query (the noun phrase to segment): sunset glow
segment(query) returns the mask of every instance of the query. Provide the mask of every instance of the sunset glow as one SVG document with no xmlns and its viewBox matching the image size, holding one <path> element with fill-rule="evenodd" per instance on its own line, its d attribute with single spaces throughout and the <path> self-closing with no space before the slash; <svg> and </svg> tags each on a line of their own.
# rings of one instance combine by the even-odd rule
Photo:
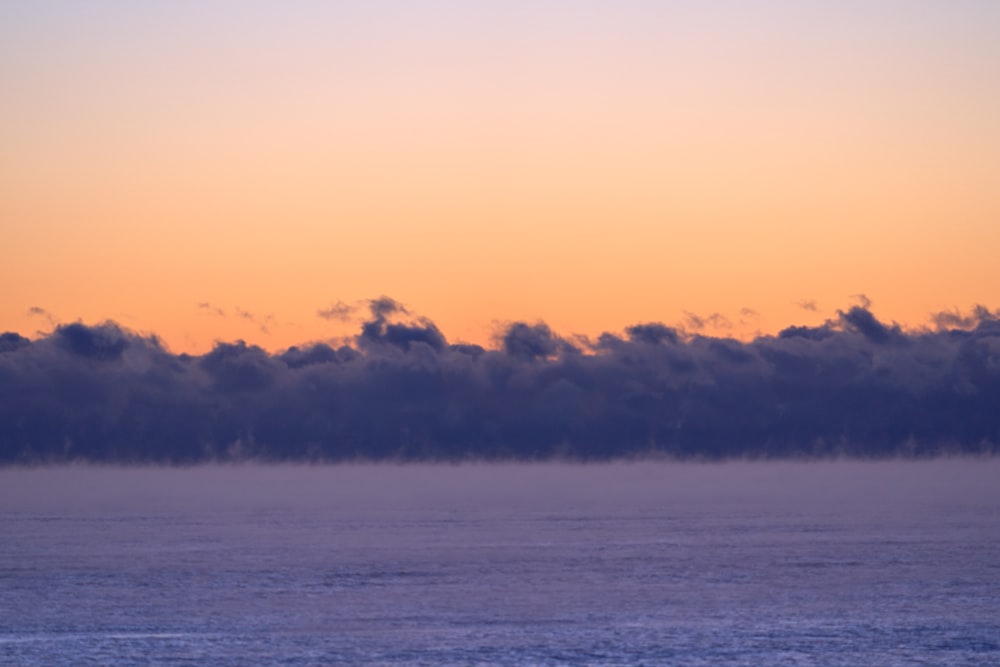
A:
<svg viewBox="0 0 1000 667">
<path fill-rule="evenodd" d="M 942 310 L 1000 306 L 1000 181 L 1000 7 L 997 3 L 629 2 L 399 2 L 331 3 L 10 3 L 0 9 L 0 167 L 0 328 L 35 338 L 60 323 L 113 321 L 138 332 L 158 335 L 173 351 L 205 353 L 216 340 L 242 339 L 271 350 L 354 334 L 366 300 L 383 294 L 434 320 L 449 339 L 488 344 L 502 322 L 543 320 L 561 334 L 594 336 L 648 320 L 682 327 L 715 314 L 713 332 L 747 339 L 793 324 L 818 325 L 866 295 L 884 320 L 918 328 Z M 338 302 L 361 310 L 351 322 L 317 315 Z"/>
</svg>

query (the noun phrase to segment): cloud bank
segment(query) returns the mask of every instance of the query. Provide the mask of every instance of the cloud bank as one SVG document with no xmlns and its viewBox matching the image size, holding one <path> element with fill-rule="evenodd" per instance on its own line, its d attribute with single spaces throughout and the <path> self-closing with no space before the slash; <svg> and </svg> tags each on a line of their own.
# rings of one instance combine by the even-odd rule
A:
<svg viewBox="0 0 1000 667">
<path fill-rule="evenodd" d="M 141 336 L 114 323 L 63 325 L 36 341 L 11 332 L 0 334 L 0 464 L 73 461 L 189 463 L 250 458 L 280 461 L 527 459 L 568 458 L 595 460 L 650 455 L 690 458 L 931 455 L 945 452 L 997 453 L 1000 446 L 1000 313 L 980 306 L 968 314 L 948 312 L 933 316 L 934 328 L 910 332 L 877 319 L 866 299 L 818 327 L 790 326 L 776 335 L 745 341 L 684 332 L 658 322 L 642 323 L 592 339 L 563 338 L 543 323 L 512 322 L 499 333 L 495 348 L 451 343 L 432 321 L 415 316 L 394 300 L 384 297 L 368 303 L 369 315 L 350 345 L 311 344 L 272 354 L 245 342 L 219 343 L 206 355 L 173 354 L 154 336 Z"/>
</svg>

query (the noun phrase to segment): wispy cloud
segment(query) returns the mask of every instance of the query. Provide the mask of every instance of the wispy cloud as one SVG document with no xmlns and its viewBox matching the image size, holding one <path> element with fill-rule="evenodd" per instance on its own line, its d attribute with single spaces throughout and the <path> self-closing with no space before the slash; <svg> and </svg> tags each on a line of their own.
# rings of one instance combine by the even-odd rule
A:
<svg viewBox="0 0 1000 667">
<path fill-rule="evenodd" d="M 253 325 L 262 333 L 266 335 L 270 333 L 269 325 L 273 324 L 275 320 L 274 316 L 270 314 L 263 316 L 258 315 L 243 309 L 238 306 L 234 308 L 231 315 L 224 309 L 208 302 L 199 302 L 197 305 L 199 312 L 222 318 L 236 317 Z"/>
<path fill-rule="evenodd" d="M 27 314 L 32 317 L 36 317 L 44 319 L 50 326 L 54 326 L 58 323 L 58 319 L 53 316 L 50 312 L 43 308 L 38 306 L 32 306 L 27 309 Z"/>
<path fill-rule="evenodd" d="M 992 311 L 982 305 L 976 305 L 967 313 L 963 313 L 956 308 L 951 310 L 941 311 L 932 315 L 931 321 L 938 330 L 955 329 L 971 329 L 983 322 L 992 321 L 1000 319 L 1000 309 Z"/>
<path fill-rule="evenodd" d="M 685 318 L 683 324 L 685 329 L 692 332 L 700 332 L 707 329 L 718 331 L 732 329 L 733 325 L 731 320 L 725 316 L 719 313 L 713 313 L 703 316 L 685 310 Z"/>
<path fill-rule="evenodd" d="M 226 313 L 223 309 L 213 305 L 207 302 L 200 302 L 197 306 L 199 311 L 221 317 L 226 317 Z"/>
<path fill-rule="evenodd" d="M 855 300 L 859 306 L 863 309 L 870 309 L 872 306 L 872 301 L 867 295 L 863 293 L 855 294 L 850 297 Z"/>
<path fill-rule="evenodd" d="M 358 308 L 338 300 L 338 301 L 327 308 L 318 310 L 317 315 L 323 319 L 334 320 L 342 322 L 347 322 L 351 320 Z"/>
<path fill-rule="evenodd" d="M 270 334 L 269 324 L 274 322 L 274 316 L 270 314 L 261 316 L 255 314 L 237 307 L 235 310 L 235 315 L 240 318 L 256 326 L 258 330 L 265 334 Z"/>
</svg>

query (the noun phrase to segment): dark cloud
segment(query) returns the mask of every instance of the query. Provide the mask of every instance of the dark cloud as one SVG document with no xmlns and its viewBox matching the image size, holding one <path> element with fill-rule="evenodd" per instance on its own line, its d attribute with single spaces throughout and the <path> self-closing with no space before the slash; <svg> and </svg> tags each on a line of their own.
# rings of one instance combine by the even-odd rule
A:
<svg viewBox="0 0 1000 667">
<path fill-rule="evenodd" d="M 370 315 L 350 345 L 311 344 L 274 354 L 241 341 L 221 343 L 205 355 L 170 354 L 155 337 L 138 335 L 113 323 L 64 325 L 33 341 L 11 332 L 0 334 L 0 462 L 99 461 L 184 463 L 249 457 L 267 460 L 575 458 L 600 459 L 657 453 L 677 457 L 883 456 L 997 452 L 1000 435 L 1000 317 L 985 308 L 933 317 L 935 327 L 913 332 L 882 322 L 864 306 L 850 307 L 819 327 L 790 326 L 778 334 L 747 341 L 698 334 L 686 336 L 659 322 L 646 322 L 573 344 L 542 323 L 511 322 L 498 334 L 496 349 L 450 343 L 436 325 L 385 297 L 369 302 Z"/>
<path fill-rule="evenodd" d="M 107 323 L 91 327 L 78 323 L 74 323 L 57 327 L 53 335 L 58 344 L 73 354 L 78 356 L 96 360 L 110 360 L 119 359 L 129 344 L 128 338 L 124 332 L 117 324 Z"/>
<path fill-rule="evenodd" d="M 956 309 L 949 311 L 942 311 L 931 316 L 932 323 L 940 330 L 945 329 L 967 329 L 974 328 L 982 323 L 1000 319 L 1000 310 L 992 311 L 982 305 L 976 305 L 969 313 L 963 314 Z"/>
<path fill-rule="evenodd" d="M 277 356 L 290 368 L 295 369 L 316 364 L 341 363 L 351 361 L 356 358 L 357 352 L 352 348 L 345 346 L 335 349 L 325 343 L 318 343 L 302 348 L 294 346 Z"/>
<path fill-rule="evenodd" d="M 741 342 L 731 339 L 709 339 L 707 345 L 708 349 L 728 363 L 737 364 L 737 365 L 751 362 L 756 356 L 750 351 Z"/>
<path fill-rule="evenodd" d="M 208 374 L 217 388 L 226 393 L 239 393 L 256 391 L 270 386 L 284 369 L 279 360 L 274 359 L 258 346 L 248 346 L 243 340 L 232 343 L 218 343 L 213 350 L 199 360 L 198 366 Z"/>
<path fill-rule="evenodd" d="M 626 333 L 631 341 L 656 345 L 661 344 L 678 344 L 680 339 L 676 330 L 659 323 L 647 323 L 634 325 L 626 328 Z"/>
<path fill-rule="evenodd" d="M 12 351 L 30 344 L 30 340 L 27 338 L 13 332 L 5 332 L 0 335 L 0 353 Z"/>
<path fill-rule="evenodd" d="M 849 329 L 859 332 L 870 341 L 877 344 L 885 344 L 895 340 L 901 342 L 906 340 L 898 326 L 889 327 L 878 321 L 870 311 L 862 307 L 855 306 L 846 311 L 837 311 L 842 323 Z"/>
<path fill-rule="evenodd" d="M 416 324 L 387 323 L 383 318 L 365 322 L 362 326 L 362 332 L 358 340 L 363 347 L 374 345 L 391 345 L 407 350 L 415 343 L 422 343 L 437 351 L 443 350 L 447 343 L 444 337 L 434 324 L 427 320 L 422 320 Z"/>
<path fill-rule="evenodd" d="M 783 339 L 788 338 L 799 337 L 819 341 L 833 335 L 834 331 L 826 325 L 819 327 L 793 326 L 787 327 L 779 332 L 778 337 Z"/>
<path fill-rule="evenodd" d="M 514 358 L 531 361 L 546 358 L 557 353 L 560 347 L 560 342 L 547 325 L 543 323 L 531 325 L 524 323 L 518 322 L 509 326 L 501 337 L 503 351 Z"/>
<path fill-rule="evenodd" d="M 414 321 L 405 323 L 389 321 L 391 316 L 398 315 L 409 315 L 408 311 L 393 299 L 384 296 L 369 302 L 371 318 L 363 323 L 361 332 L 357 338 L 358 345 L 363 348 L 385 345 L 407 350 L 416 344 L 422 344 L 435 351 L 442 351 L 447 345 L 446 339 L 433 322 L 425 318 L 418 318 Z"/>
<path fill-rule="evenodd" d="M 369 301 L 369 307 L 371 314 L 374 319 L 384 319 L 395 314 L 408 314 L 408 312 L 401 304 L 389 297 L 385 296 Z"/>
</svg>

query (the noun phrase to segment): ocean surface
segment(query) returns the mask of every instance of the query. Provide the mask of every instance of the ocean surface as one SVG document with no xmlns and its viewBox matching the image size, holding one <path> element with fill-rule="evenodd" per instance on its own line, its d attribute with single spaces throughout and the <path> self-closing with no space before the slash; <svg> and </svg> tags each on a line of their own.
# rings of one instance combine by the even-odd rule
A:
<svg viewBox="0 0 1000 667">
<path fill-rule="evenodd" d="M 0 665 L 747 665 L 937 665 L 1000 665 L 1000 461 L 948 459 L 922 462 L 530 464 L 279 466 L 242 465 L 177 468 L 50 467 L 0 469 Z"/>
</svg>

